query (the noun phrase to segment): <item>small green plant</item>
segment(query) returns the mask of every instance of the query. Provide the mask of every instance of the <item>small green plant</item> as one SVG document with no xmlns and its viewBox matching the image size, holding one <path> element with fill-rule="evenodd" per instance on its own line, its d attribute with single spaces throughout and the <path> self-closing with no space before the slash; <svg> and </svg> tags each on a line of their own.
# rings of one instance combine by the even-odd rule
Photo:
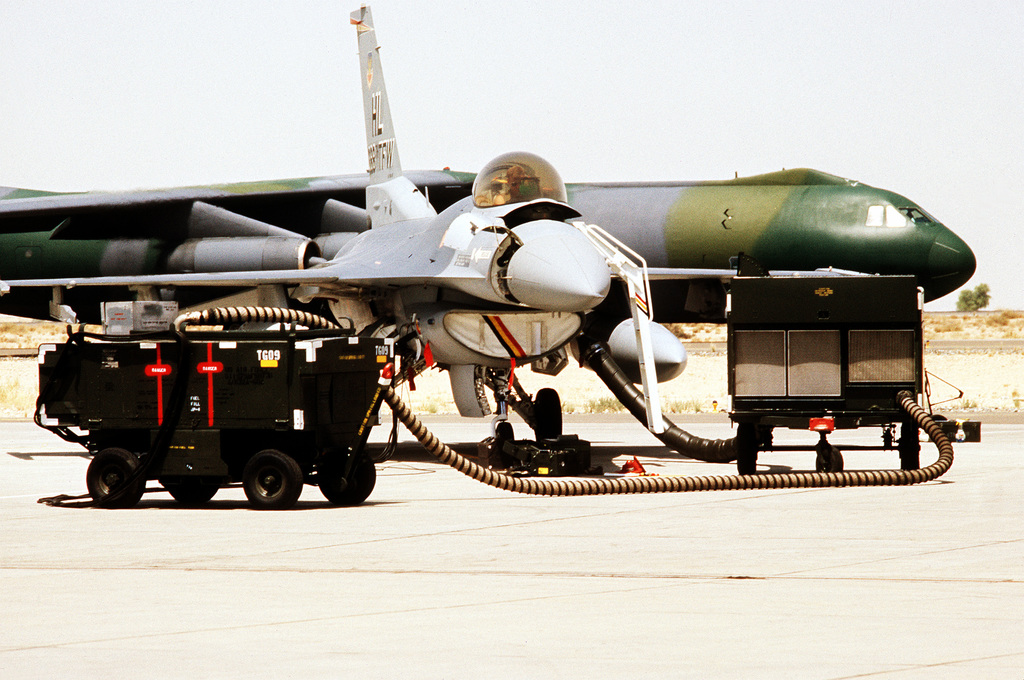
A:
<svg viewBox="0 0 1024 680">
<path fill-rule="evenodd" d="M 702 400 L 690 398 L 692 399 L 669 399 L 664 402 L 664 410 L 671 413 L 701 413 L 703 409 Z"/>
<path fill-rule="evenodd" d="M 591 399 L 586 402 L 582 410 L 585 412 L 596 413 L 622 412 L 626 409 L 615 397 L 610 396 Z"/>
</svg>

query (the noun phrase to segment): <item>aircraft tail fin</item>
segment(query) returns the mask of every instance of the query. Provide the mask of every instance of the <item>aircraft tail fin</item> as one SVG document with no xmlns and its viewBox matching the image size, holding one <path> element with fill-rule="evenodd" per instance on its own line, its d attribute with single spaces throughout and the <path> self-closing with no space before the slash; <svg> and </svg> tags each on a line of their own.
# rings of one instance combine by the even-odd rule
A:
<svg viewBox="0 0 1024 680">
<path fill-rule="evenodd" d="M 351 23 L 356 26 L 358 42 L 367 140 L 369 168 L 371 183 L 380 183 L 402 174 L 379 55 L 379 47 L 372 21 L 371 9 L 365 5 L 351 15 Z"/>
<path fill-rule="evenodd" d="M 436 215 L 428 201 L 410 181 L 403 177 L 379 55 L 379 49 L 370 9 L 365 5 L 351 14 L 351 24 L 356 26 L 358 43 L 367 141 L 369 184 L 367 191 L 367 210 L 371 219 L 371 226 Z"/>
</svg>

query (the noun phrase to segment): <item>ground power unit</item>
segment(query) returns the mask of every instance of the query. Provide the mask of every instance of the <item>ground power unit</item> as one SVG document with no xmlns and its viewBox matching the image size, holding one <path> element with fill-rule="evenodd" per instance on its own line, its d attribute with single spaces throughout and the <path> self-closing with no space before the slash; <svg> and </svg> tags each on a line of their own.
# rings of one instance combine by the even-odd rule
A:
<svg viewBox="0 0 1024 680">
<path fill-rule="evenodd" d="M 738 424 L 737 441 L 740 473 L 752 473 L 760 450 L 774 449 L 770 432 L 775 426 L 818 431 L 818 471 L 841 471 L 843 462 L 839 450 L 827 442 L 827 434 L 836 429 L 883 426 L 883 448 L 894 448 L 896 424 L 901 425 L 898 448 L 904 470 L 918 467 L 919 449 L 917 428 L 901 409 L 897 395 L 904 390 L 920 395 L 923 381 L 922 295 L 913 276 L 829 276 L 825 277 L 737 277 L 732 279 L 728 320 L 728 369 L 733 421 Z"/>
<path fill-rule="evenodd" d="M 75 334 L 63 345 L 42 345 L 39 354 L 40 393 L 36 422 L 68 440 L 83 444 L 94 455 L 86 477 L 91 497 L 108 506 L 127 507 L 138 503 L 148 480 L 157 480 L 179 501 L 192 505 L 206 502 L 223 486 L 241 482 L 251 505 L 263 509 L 284 509 L 296 503 L 304 483 L 318 485 L 326 498 L 336 505 L 360 504 L 374 488 L 375 467 L 363 450 L 394 366 L 392 341 L 343 335 L 336 330 L 224 331 L 194 331 L 137 336 Z"/>
</svg>

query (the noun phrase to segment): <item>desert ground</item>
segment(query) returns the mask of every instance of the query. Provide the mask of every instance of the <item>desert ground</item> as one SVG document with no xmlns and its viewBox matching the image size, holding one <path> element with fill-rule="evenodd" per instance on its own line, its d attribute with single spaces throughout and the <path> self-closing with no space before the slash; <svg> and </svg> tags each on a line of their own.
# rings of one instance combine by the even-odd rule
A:
<svg viewBox="0 0 1024 680">
<path fill-rule="evenodd" d="M 1024 312 L 1006 311 L 963 313 L 925 313 L 924 326 L 926 344 L 925 365 L 929 380 L 931 402 L 943 411 L 1020 411 L 1024 398 L 1024 349 L 940 350 L 929 347 L 933 340 L 983 340 L 1024 339 Z M 686 371 L 678 378 L 660 386 L 663 406 L 670 413 L 710 412 L 728 408 L 724 325 L 712 324 L 673 325 L 672 330 L 685 342 L 722 344 L 714 351 L 691 351 Z M 624 410 L 593 373 L 573 363 L 555 378 L 531 372 L 527 367 L 515 371 L 526 390 L 532 394 L 545 385 L 558 388 L 565 412 L 571 413 L 592 413 Z M 0 359 L 0 417 L 31 417 L 38 388 L 35 359 L 20 358 Z M 3 317 L 0 321 L 0 348 L 34 348 L 45 342 L 62 342 L 67 332 L 62 324 Z M 415 379 L 415 390 L 405 387 L 404 397 L 418 413 L 456 413 L 446 373 L 433 368 Z"/>
</svg>

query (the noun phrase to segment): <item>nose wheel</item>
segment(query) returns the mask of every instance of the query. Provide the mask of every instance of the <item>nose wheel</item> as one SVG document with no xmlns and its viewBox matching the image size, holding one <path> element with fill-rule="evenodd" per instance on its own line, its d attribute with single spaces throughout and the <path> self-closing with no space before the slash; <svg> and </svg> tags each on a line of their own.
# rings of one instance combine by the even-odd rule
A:
<svg viewBox="0 0 1024 680">
<path fill-rule="evenodd" d="M 560 398 L 556 390 L 549 388 L 542 388 L 537 393 L 533 401 L 534 430 L 537 440 L 556 439 L 562 435 L 562 415 Z"/>
</svg>

